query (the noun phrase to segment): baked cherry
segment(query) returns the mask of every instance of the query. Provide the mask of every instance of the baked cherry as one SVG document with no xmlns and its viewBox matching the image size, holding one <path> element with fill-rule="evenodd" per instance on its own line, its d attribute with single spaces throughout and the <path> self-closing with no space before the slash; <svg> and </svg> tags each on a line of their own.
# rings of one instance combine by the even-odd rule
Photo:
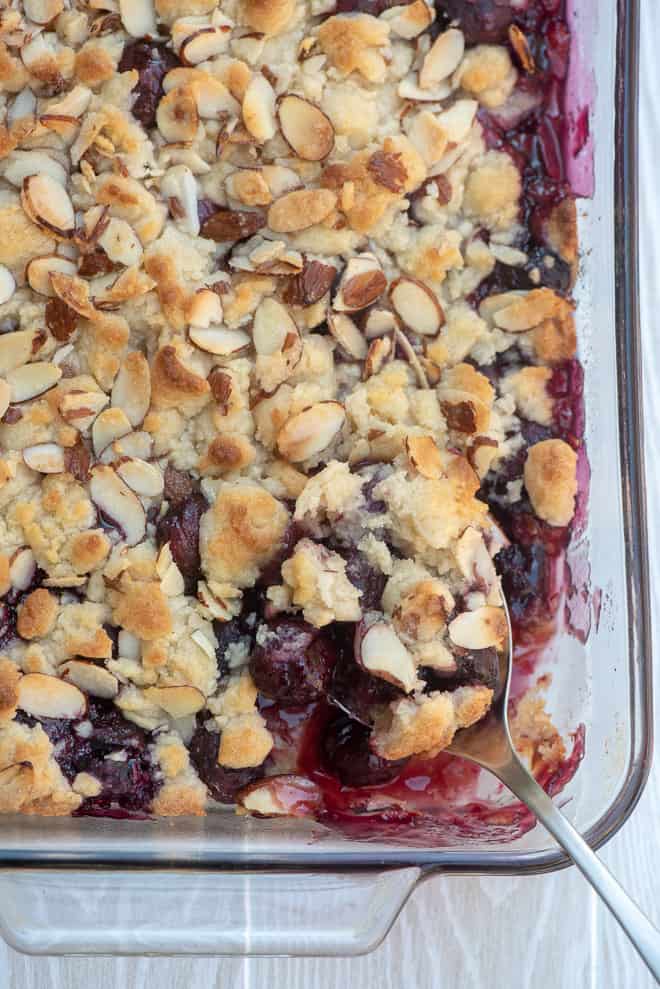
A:
<svg viewBox="0 0 660 989">
<path fill-rule="evenodd" d="M 173 51 L 164 45 L 144 40 L 136 40 L 125 45 L 118 67 L 119 72 L 125 72 L 134 69 L 138 71 L 138 82 L 133 92 L 135 97 L 131 110 L 134 117 L 142 124 L 145 129 L 154 126 L 158 104 L 163 94 L 163 79 L 168 72 L 181 63 Z"/>
<path fill-rule="evenodd" d="M 201 517 L 208 508 L 208 503 L 200 492 L 189 495 L 170 507 L 164 516 L 157 522 L 156 536 L 159 547 L 169 542 L 172 556 L 184 578 L 187 593 L 193 593 L 200 573 L 199 532 Z"/>
<path fill-rule="evenodd" d="M 327 724 L 321 744 L 321 760 L 324 769 L 338 778 L 343 785 L 352 787 L 375 786 L 390 782 L 398 776 L 409 760 L 388 761 L 375 754 L 370 747 L 371 730 L 343 714 L 339 714 Z"/>
<path fill-rule="evenodd" d="M 200 778 L 206 785 L 214 799 L 222 803 L 232 803 L 240 790 L 264 776 L 264 765 L 239 769 L 232 769 L 219 765 L 217 759 L 220 741 L 220 733 L 208 731 L 200 720 L 189 744 L 190 758 Z"/>
<path fill-rule="evenodd" d="M 512 22 L 516 12 L 512 9 L 510 0 L 445 0 L 443 5 L 447 14 L 453 19 L 458 19 L 467 43 L 473 44 L 501 42 L 506 40 L 508 27 Z"/>
<path fill-rule="evenodd" d="M 492 689 L 497 687 L 499 676 L 499 661 L 497 652 L 493 647 L 454 654 L 457 666 L 456 672 L 448 673 L 429 667 L 420 667 L 419 674 L 426 681 L 428 691 L 452 691 L 462 686 L 477 684 L 482 684 Z"/>
<path fill-rule="evenodd" d="M 249 666 L 252 677 L 259 691 L 265 696 L 285 704 L 296 705 L 304 704 L 324 696 L 328 689 L 337 654 L 331 639 L 313 626 L 303 621 L 291 618 L 279 618 L 269 622 L 266 633 L 259 635 L 260 641 L 252 652 Z"/>
<path fill-rule="evenodd" d="M 371 675 L 355 661 L 353 653 L 354 625 L 350 625 L 340 631 L 335 632 L 336 640 L 341 636 L 339 657 L 334 669 L 329 690 L 329 699 L 354 719 L 366 726 L 371 724 L 375 706 L 385 704 L 403 695 L 399 689 L 381 678 Z"/>
</svg>

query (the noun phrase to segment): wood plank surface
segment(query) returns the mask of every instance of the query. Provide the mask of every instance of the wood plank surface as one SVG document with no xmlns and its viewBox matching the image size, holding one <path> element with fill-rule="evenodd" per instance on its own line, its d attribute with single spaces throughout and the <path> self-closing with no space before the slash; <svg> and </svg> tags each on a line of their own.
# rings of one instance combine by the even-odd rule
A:
<svg viewBox="0 0 660 989">
<path fill-rule="evenodd" d="M 359 959 L 260 960 L 194 959 L 33 959 L 13 952 L 0 942 L 0 989 L 256 989 L 468 989 L 650 989 L 655 984 L 615 924 L 574 869 L 552 876 L 526 879 L 490 878 L 448 878 L 428 883 L 413 896 L 384 944 L 371 955 Z M 656 639 L 660 644 L 660 525 L 656 508 L 660 501 L 660 386 L 660 168 L 657 161 L 660 147 L 660 4 L 655 0 L 642 0 L 641 161 L 642 310 L 645 335 L 646 425 L 649 514 Z M 603 852 L 604 860 L 660 926 L 660 764 L 656 763 L 648 786 L 632 819 Z"/>
</svg>

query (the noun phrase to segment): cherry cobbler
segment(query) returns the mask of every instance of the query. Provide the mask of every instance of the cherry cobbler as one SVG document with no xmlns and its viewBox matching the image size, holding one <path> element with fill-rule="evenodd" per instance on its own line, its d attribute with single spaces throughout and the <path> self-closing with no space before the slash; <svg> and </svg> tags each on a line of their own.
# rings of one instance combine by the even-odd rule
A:
<svg viewBox="0 0 660 989">
<path fill-rule="evenodd" d="M 107 816 L 200 815 L 217 801 L 249 814 L 330 817 L 339 797 L 359 809 L 406 803 L 395 782 L 439 757 L 457 731 L 485 717 L 498 686 L 498 655 L 509 637 L 499 582 L 509 603 L 516 642 L 541 642 L 553 629 L 561 596 L 557 578 L 576 509 L 584 414 L 571 294 L 577 263 L 576 204 L 564 176 L 564 88 L 570 43 L 560 0 L 35 0 L 11 0 L 0 11 L 0 811 Z M 565 752 L 537 696 L 522 696 L 513 722 L 519 747 L 531 757 L 561 760 Z"/>
</svg>

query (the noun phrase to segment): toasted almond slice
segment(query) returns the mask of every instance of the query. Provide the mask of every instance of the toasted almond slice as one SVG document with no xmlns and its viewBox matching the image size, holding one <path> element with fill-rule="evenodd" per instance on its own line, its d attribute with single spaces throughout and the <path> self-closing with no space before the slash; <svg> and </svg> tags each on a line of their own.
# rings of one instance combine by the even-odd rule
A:
<svg viewBox="0 0 660 989">
<path fill-rule="evenodd" d="M 34 24 L 45 25 L 50 24 L 62 11 L 64 7 L 63 0 L 24 0 L 23 6 L 26 15 Z"/>
<path fill-rule="evenodd" d="M 32 258 L 26 266 L 26 276 L 28 283 L 33 290 L 45 296 L 54 297 L 55 293 L 51 282 L 51 273 L 58 272 L 73 277 L 77 274 L 77 266 L 70 258 L 55 255 L 46 255 Z"/>
<path fill-rule="evenodd" d="M 289 419 L 279 432 L 277 439 L 277 444 L 281 455 L 291 462 L 300 462 L 318 454 L 329 446 L 343 426 L 346 416 L 342 403 L 330 401 L 316 403 Z"/>
<path fill-rule="evenodd" d="M 186 38 L 181 45 L 179 52 L 181 58 L 185 65 L 193 66 L 213 58 L 227 49 L 231 32 L 226 28 L 210 26 L 202 28 Z"/>
<path fill-rule="evenodd" d="M 398 94 L 400 98 L 411 102 L 443 102 L 451 93 L 451 85 L 447 82 L 443 82 L 439 83 L 430 89 L 424 89 L 417 85 L 413 77 L 406 77 L 400 83 L 398 89 Z"/>
<path fill-rule="evenodd" d="M 290 817 L 315 817 L 323 806 L 323 795 L 316 783 L 305 777 L 289 774 L 272 776 L 259 780 L 240 791 L 236 796 L 236 804 L 245 811 L 259 818 L 265 818 L 283 815 Z"/>
<path fill-rule="evenodd" d="M 207 119 L 219 119 L 221 114 L 228 114 L 235 119 L 240 115 L 241 107 L 231 94 L 228 88 L 220 81 L 207 73 L 203 73 L 202 78 L 197 78 L 190 84 L 200 117 Z M 169 75 L 180 70 L 173 70 Z"/>
<path fill-rule="evenodd" d="M 336 195 L 331 189 L 310 189 L 297 190 L 286 194 L 273 203 L 268 212 L 268 226 L 275 232 L 283 233 L 300 231 L 321 222 L 329 216 L 335 208 L 337 200 Z"/>
<path fill-rule="evenodd" d="M 43 173 L 27 176 L 23 182 L 21 199 L 24 210 L 33 222 L 59 239 L 68 239 L 74 231 L 75 219 L 73 205 L 65 188 L 49 175 Z"/>
<path fill-rule="evenodd" d="M 106 699 L 113 699 L 119 693 L 119 682 L 116 676 L 103 666 L 94 662 L 79 660 L 70 660 L 59 668 L 59 672 L 64 680 L 74 685 L 87 694 Z"/>
<path fill-rule="evenodd" d="M 11 371 L 25 364 L 32 356 L 36 338 L 36 330 L 19 330 L 1 335 L 0 351 L 0 375 L 6 375 Z"/>
<path fill-rule="evenodd" d="M 462 59 L 465 49 L 465 40 L 462 32 L 455 28 L 451 28 L 438 36 L 431 48 L 424 59 L 420 73 L 420 86 L 424 89 L 431 89 L 446 79 L 455 71 Z"/>
<path fill-rule="evenodd" d="M 40 80 L 46 80 L 52 85 L 59 89 L 64 83 L 59 68 L 53 45 L 51 41 L 54 35 L 43 32 L 31 32 L 20 37 L 24 42 L 20 49 L 20 56 L 24 66 Z"/>
<path fill-rule="evenodd" d="M 46 362 L 34 362 L 12 370 L 7 374 L 6 378 L 11 390 L 11 403 L 28 401 L 46 392 L 58 382 L 62 375 L 62 369 L 53 364 Z"/>
<path fill-rule="evenodd" d="M 144 692 L 146 699 L 162 708 L 167 714 L 176 719 L 185 717 L 194 714 L 203 708 L 205 703 L 205 697 L 197 688 L 187 685 L 174 685 L 161 687 L 147 687 Z"/>
<path fill-rule="evenodd" d="M 297 325 L 284 305 L 272 297 L 267 297 L 260 303 L 255 312 L 252 330 L 252 337 L 256 352 L 261 356 L 270 356 L 283 350 L 287 337 L 292 336 L 299 337 Z"/>
<path fill-rule="evenodd" d="M 373 340 L 369 347 L 365 361 L 363 372 L 363 381 L 380 372 L 392 350 L 392 340 L 388 337 L 381 337 Z"/>
<path fill-rule="evenodd" d="M 277 129 L 275 110 L 275 93 L 269 81 L 260 73 L 255 73 L 252 78 L 245 92 L 242 108 L 242 114 L 244 125 L 251 135 L 260 143 L 264 143 L 274 137 Z"/>
<path fill-rule="evenodd" d="M 17 590 L 24 591 L 28 589 L 33 581 L 37 570 L 36 560 L 32 549 L 25 547 L 20 547 L 13 555 L 10 562 L 9 576 L 12 587 Z"/>
<path fill-rule="evenodd" d="M 377 258 L 373 254 L 365 253 L 354 257 L 350 258 L 342 276 L 338 289 L 333 302 L 333 309 L 340 312 L 356 312 L 373 304 L 387 288 L 387 279 Z"/>
<path fill-rule="evenodd" d="M 142 245 L 136 233 L 128 222 L 116 217 L 111 217 L 106 227 L 98 238 L 98 246 L 104 250 L 110 261 L 128 267 L 141 264 L 143 253 Z"/>
<path fill-rule="evenodd" d="M 17 93 L 7 111 L 7 123 L 10 128 L 16 123 L 35 116 L 37 104 L 36 96 L 29 87 L 26 87 Z"/>
<path fill-rule="evenodd" d="M 40 118 L 40 122 L 45 128 L 54 132 L 68 145 L 72 144 L 79 133 L 80 125 L 80 120 L 76 117 L 68 115 L 43 114 Z"/>
<path fill-rule="evenodd" d="M 8 156 L 4 174 L 4 178 L 17 188 L 21 188 L 26 177 L 42 174 L 48 176 L 66 188 L 67 178 L 67 172 L 63 165 L 52 155 L 45 151 L 35 150 L 16 150 Z"/>
<path fill-rule="evenodd" d="M 363 326 L 365 336 L 368 341 L 392 332 L 397 329 L 399 325 L 399 321 L 395 313 L 390 310 L 374 307 L 366 315 Z"/>
<path fill-rule="evenodd" d="M 503 648 L 508 634 L 506 618 L 502 608 L 490 606 L 486 606 L 460 614 L 449 623 L 448 629 L 451 640 L 455 645 L 467 649 L 482 649 L 492 647 L 499 649 Z"/>
<path fill-rule="evenodd" d="M 397 328 L 394 332 L 393 337 L 393 344 L 400 348 L 405 358 L 410 364 L 417 378 L 419 387 L 425 389 L 429 389 L 429 383 L 423 366 L 418 355 L 407 336 L 401 329 Z"/>
<path fill-rule="evenodd" d="M 137 431 L 128 434 L 113 442 L 107 450 L 112 451 L 112 457 L 110 461 L 121 460 L 127 457 L 135 458 L 143 460 L 148 460 L 152 456 L 153 444 L 153 437 L 145 431 Z"/>
<path fill-rule="evenodd" d="M 134 492 L 141 496 L 148 497 L 156 497 L 162 494 L 164 486 L 163 474 L 157 466 L 137 458 L 131 458 L 121 461 L 116 468 L 117 473 Z"/>
<path fill-rule="evenodd" d="M 0 379 L 0 419 L 3 417 L 9 406 L 10 402 L 11 392 L 9 384 L 4 379 Z"/>
<path fill-rule="evenodd" d="M 206 328 L 191 326 L 189 330 L 189 337 L 191 342 L 204 351 L 219 356 L 230 356 L 243 350 L 250 345 L 250 337 L 243 330 L 234 330 L 221 327 Z"/>
<path fill-rule="evenodd" d="M 385 620 L 368 625 L 364 622 L 359 623 L 356 630 L 354 651 L 358 663 L 371 674 L 393 684 L 408 693 L 415 688 L 417 681 L 416 668 L 413 657 L 397 635 L 392 625 Z"/>
<path fill-rule="evenodd" d="M 184 86 L 172 90 L 161 98 L 157 109 L 156 120 L 159 131 L 168 142 L 181 142 L 192 141 L 196 136 L 199 124 L 199 116 L 195 99 L 190 86 Z"/>
<path fill-rule="evenodd" d="M 93 468 L 89 487 L 91 499 L 109 522 L 115 525 L 122 533 L 126 542 L 130 546 L 135 545 L 143 539 L 146 529 L 146 517 L 142 505 L 137 497 L 109 466 L 99 465 Z"/>
<path fill-rule="evenodd" d="M 479 105 L 477 100 L 463 99 L 457 101 L 449 108 L 436 116 L 444 131 L 449 142 L 458 144 L 466 138 L 474 122 Z"/>
<path fill-rule="evenodd" d="M 64 449 L 56 443 L 48 442 L 25 447 L 23 451 L 23 458 L 26 465 L 31 469 L 40 473 L 48 474 L 53 473 L 61 473 L 65 470 Z"/>
<path fill-rule="evenodd" d="M 494 564 L 485 543 L 481 532 L 473 527 L 468 527 L 457 541 L 455 555 L 461 571 L 466 579 L 487 595 L 497 580 Z"/>
<path fill-rule="evenodd" d="M 186 231 L 193 236 L 197 236 L 200 229 L 198 209 L 198 195 L 197 182 L 190 168 L 185 165 L 181 164 L 168 169 L 161 181 L 161 193 L 167 200 L 175 200 L 177 207 L 177 219 L 180 219 Z"/>
<path fill-rule="evenodd" d="M 280 125 L 283 136 L 299 158 L 310 161 L 320 161 L 329 155 L 333 148 L 335 136 L 332 124 L 328 117 L 314 104 L 298 96 L 288 94 L 279 102 L 278 113 Z"/>
<path fill-rule="evenodd" d="M 269 188 L 271 194 L 273 198 L 277 199 L 289 192 L 294 191 L 301 188 L 302 184 L 300 176 L 294 169 L 281 165 L 266 165 L 262 168 L 261 173 Z"/>
<path fill-rule="evenodd" d="M 112 407 L 103 411 L 96 417 L 92 429 L 92 439 L 95 455 L 99 456 L 105 448 L 115 440 L 126 435 L 131 432 L 131 423 L 122 409 L 117 407 Z"/>
<path fill-rule="evenodd" d="M 406 439 L 406 450 L 410 464 L 422 476 L 431 479 L 439 478 L 444 474 L 442 458 L 437 445 L 431 436 L 417 435 L 409 435 Z"/>
<path fill-rule="evenodd" d="M 10 300 L 16 288 L 16 283 L 12 274 L 6 266 L 0 264 L 0 306 Z"/>
<path fill-rule="evenodd" d="M 59 401 L 59 413 L 66 422 L 82 432 L 90 428 L 97 416 L 109 402 L 109 397 L 102 392 L 94 392 L 72 391 L 62 395 Z"/>
<path fill-rule="evenodd" d="M 212 325 L 221 323 L 223 316 L 222 302 L 219 295 L 214 291 L 205 288 L 197 291 L 188 307 L 187 316 L 189 323 L 194 326 L 207 329 Z"/>
<path fill-rule="evenodd" d="M 33 717 L 42 718 L 80 719 L 84 714 L 88 705 L 85 696 L 77 687 L 54 676 L 38 673 L 31 673 L 22 677 L 18 684 L 18 707 Z"/>
<path fill-rule="evenodd" d="M 112 402 L 113 406 L 123 409 L 131 425 L 136 428 L 144 419 L 148 411 L 151 400 L 151 379 L 149 363 L 140 351 L 133 351 L 126 355 L 113 384 L 112 393 Z"/>
<path fill-rule="evenodd" d="M 143 38 L 148 36 L 156 37 L 158 32 L 153 0 L 118 0 L 119 12 L 123 26 L 127 33 L 136 38 Z"/>
<path fill-rule="evenodd" d="M 365 338 L 351 318 L 344 313 L 329 312 L 327 318 L 329 332 L 347 356 L 357 360 L 362 360 L 367 357 L 368 347 Z"/>
<path fill-rule="evenodd" d="M 386 12 L 383 18 L 389 24 L 391 31 L 403 39 L 410 40 L 417 37 L 430 26 L 434 19 L 435 14 L 424 0 L 416 0 L 407 6 L 396 6 L 390 12 Z"/>
<path fill-rule="evenodd" d="M 444 312 L 434 293 L 425 285 L 421 282 L 406 276 L 402 276 L 390 285 L 389 295 L 392 306 L 406 327 L 412 331 L 421 335 L 436 336 L 445 321 Z"/>
</svg>

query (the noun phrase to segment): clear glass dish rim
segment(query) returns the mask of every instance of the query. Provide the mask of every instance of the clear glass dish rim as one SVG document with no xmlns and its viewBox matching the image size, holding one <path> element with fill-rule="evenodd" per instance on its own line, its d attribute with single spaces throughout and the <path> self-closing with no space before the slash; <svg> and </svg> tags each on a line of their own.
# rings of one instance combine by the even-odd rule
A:
<svg viewBox="0 0 660 989">
<path fill-rule="evenodd" d="M 630 751 L 625 775 L 615 799 L 584 837 L 597 849 L 610 839 L 628 819 L 642 794 L 650 770 L 653 746 L 651 625 L 647 542 L 643 426 L 643 409 L 638 277 L 638 193 L 637 189 L 639 38 L 639 0 L 617 0 L 615 111 L 614 213 L 616 342 L 620 448 L 627 591 L 629 607 L 628 642 L 630 662 Z M 265 862 L 247 851 L 226 859 L 210 853 L 201 858 L 163 860 L 162 853 L 137 840 L 136 853 L 128 858 L 109 846 L 105 849 L 59 855 L 55 847 L 35 849 L 0 848 L 0 867 L 5 870 L 24 869 L 135 869 L 188 871 L 247 870 L 322 872 L 348 870 L 383 871 L 387 869 L 417 866 L 424 877 L 436 873 L 475 874 L 537 874 L 556 870 L 570 863 L 561 849 L 533 852 L 481 851 L 392 847 L 391 851 L 371 850 L 367 844 L 361 852 L 314 851 L 314 845 L 283 852 Z"/>
</svg>

